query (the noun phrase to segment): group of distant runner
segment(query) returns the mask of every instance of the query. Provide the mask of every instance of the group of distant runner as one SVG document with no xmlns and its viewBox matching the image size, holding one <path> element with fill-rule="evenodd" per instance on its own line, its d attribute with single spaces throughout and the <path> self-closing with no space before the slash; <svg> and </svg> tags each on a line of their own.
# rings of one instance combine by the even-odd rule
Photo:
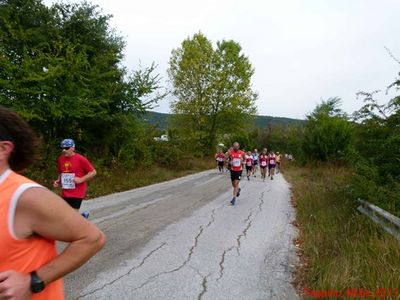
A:
<svg viewBox="0 0 400 300">
<path fill-rule="evenodd" d="M 239 182 L 242 177 L 243 169 L 245 168 L 247 180 L 252 176 L 257 177 L 258 168 L 260 168 L 261 179 L 265 182 L 267 175 L 273 181 L 275 174 L 280 172 L 281 164 L 281 156 L 279 152 L 269 151 L 265 147 L 260 154 L 256 148 L 252 151 L 241 150 L 238 142 L 236 142 L 224 153 L 222 149 L 219 149 L 215 156 L 219 172 L 224 174 L 224 168 L 226 168 L 226 172 L 230 172 L 233 189 L 233 196 L 230 202 L 234 206 L 236 202 L 236 198 L 240 196 L 241 189 L 239 186 Z"/>
<path fill-rule="evenodd" d="M 87 158 L 75 152 L 75 142 L 71 139 L 63 139 L 59 146 L 60 155 L 57 161 L 57 178 L 53 183 L 54 188 L 61 188 L 61 197 L 20 174 L 34 162 L 38 141 L 29 125 L 19 115 L 0 105 L 0 299 L 35 299 L 58 300 L 64 299 L 63 284 L 61 278 L 81 266 L 105 245 L 105 237 L 98 227 L 86 220 L 89 216 L 88 212 L 82 212 L 83 218 L 78 213 L 87 191 L 87 182 L 96 176 L 96 170 Z M 267 173 L 272 181 L 276 172 L 280 172 L 281 155 L 265 149 L 259 154 L 257 150 L 249 151 L 241 150 L 239 143 L 235 142 L 225 153 L 220 149 L 215 157 L 218 164 L 219 172 L 224 173 L 225 166 L 230 173 L 233 190 L 231 204 L 234 205 L 241 192 L 239 185 L 244 168 L 248 181 L 252 176 L 256 177 L 259 167 L 262 180 L 266 181 Z M 58 254 L 55 241 L 62 241 L 70 244 Z M 289 160 L 293 158 L 284 156 Z"/>
</svg>

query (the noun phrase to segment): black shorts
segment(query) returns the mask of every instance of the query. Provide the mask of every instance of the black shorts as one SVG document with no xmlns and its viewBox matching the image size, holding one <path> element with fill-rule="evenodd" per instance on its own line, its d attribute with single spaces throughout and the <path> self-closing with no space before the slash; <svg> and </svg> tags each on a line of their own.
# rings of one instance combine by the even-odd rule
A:
<svg viewBox="0 0 400 300">
<path fill-rule="evenodd" d="M 76 209 L 80 209 L 81 205 L 83 199 L 81 198 L 63 198 L 72 208 Z"/>
<path fill-rule="evenodd" d="M 251 166 L 246 166 L 246 171 L 252 171 L 253 167 Z"/>
<path fill-rule="evenodd" d="M 275 164 L 269 164 L 269 169 L 273 169 L 277 166 Z"/>
<path fill-rule="evenodd" d="M 261 169 L 266 169 L 268 167 L 266 166 L 260 166 Z"/>
<path fill-rule="evenodd" d="M 230 173 L 231 171 L 231 180 L 232 182 L 236 180 L 241 180 L 242 175 L 242 171 L 232 171 L 231 169 Z"/>
<path fill-rule="evenodd" d="M 222 161 L 218 161 L 218 166 L 223 167 L 224 166 L 224 162 Z"/>
<path fill-rule="evenodd" d="M 257 166 L 258 165 L 258 161 L 254 161 L 254 166 Z"/>
</svg>

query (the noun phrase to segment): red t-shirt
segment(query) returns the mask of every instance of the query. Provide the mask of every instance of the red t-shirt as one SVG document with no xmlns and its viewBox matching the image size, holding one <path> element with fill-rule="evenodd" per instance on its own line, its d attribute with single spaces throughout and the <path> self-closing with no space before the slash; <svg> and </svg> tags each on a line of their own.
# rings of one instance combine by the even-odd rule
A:
<svg viewBox="0 0 400 300">
<path fill-rule="evenodd" d="M 275 165 L 276 163 L 276 155 L 270 155 L 269 157 L 268 155 L 268 160 L 270 165 Z"/>
<path fill-rule="evenodd" d="M 266 167 L 268 163 L 268 156 L 266 155 L 261 154 L 259 157 L 259 162 L 261 167 Z"/>
<path fill-rule="evenodd" d="M 216 158 L 218 162 L 224 162 L 225 160 L 225 155 L 222 153 L 218 153 L 217 155 L 216 153 Z"/>
<path fill-rule="evenodd" d="M 246 166 L 249 167 L 253 166 L 254 164 L 254 160 L 252 155 L 247 155 L 245 156 L 246 162 Z"/>
<path fill-rule="evenodd" d="M 61 196 L 65 198 L 85 198 L 87 189 L 87 183 L 76 184 L 72 181 L 74 177 L 83 177 L 88 173 L 94 170 L 94 168 L 90 162 L 83 156 L 77 153 L 75 153 L 72 157 L 68 157 L 61 155 L 58 160 L 58 169 L 60 176 L 62 191 Z"/>
<path fill-rule="evenodd" d="M 242 164 L 245 153 L 244 152 L 240 150 L 236 151 L 232 150 L 234 151 L 231 151 L 229 155 L 230 155 L 232 165 L 231 170 L 234 171 L 242 171 Z"/>
</svg>

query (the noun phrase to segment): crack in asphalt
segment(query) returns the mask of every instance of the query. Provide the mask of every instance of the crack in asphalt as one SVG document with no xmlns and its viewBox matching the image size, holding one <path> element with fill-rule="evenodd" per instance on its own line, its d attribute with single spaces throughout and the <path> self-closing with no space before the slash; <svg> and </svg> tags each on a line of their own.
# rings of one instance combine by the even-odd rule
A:
<svg viewBox="0 0 400 300">
<path fill-rule="evenodd" d="M 224 274 L 224 265 L 226 254 L 235 248 L 235 246 L 231 246 L 230 248 L 224 250 L 221 256 L 221 259 L 219 263 L 220 268 L 219 277 L 217 279 L 218 282 L 223 276 Z"/>
<path fill-rule="evenodd" d="M 205 229 L 206 228 L 210 227 L 211 225 L 215 220 L 215 210 L 217 209 L 213 209 L 210 216 L 211 220 L 205 225 L 204 224 L 200 226 L 199 227 L 199 231 L 195 237 L 194 242 L 191 248 L 189 249 L 187 257 L 183 263 L 177 267 L 171 270 L 158 273 L 148 278 L 146 281 L 132 291 L 135 291 L 142 288 L 156 279 L 163 275 L 170 274 L 179 271 L 189 263 L 191 259 L 195 249 L 197 247 L 199 240 Z M 202 275 L 199 273 L 200 276 L 204 276 Z"/>
<path fill-rule="evenodd" d="M 207 229 L 210 225 L 211 227 L 212 222 L 213 224 L 215 220 L 215 213 L 216 209 L 213 209 L 211 215 L 211 219 L 207 225 L 206 226 Z"/>
<path fill-rule="evenodd" d="M 237 236 L 236 241 L 236 248 L 235 246 L 238 256 L 240 256 L 241 239 L 244 237 L 246 237 L 247 232 L 250 228 L 252 224 L 252 220 L 250 220 L 251 217 L 253 213 L 252 210 L 246 219 L 248 220 L 248 221 L 246 226 L 242 232 Z"/>
<path fill-rule="evenodd" d="M 77 300 L 83 298 L 89 295 L 91 295 L 99 291 L 104 289 L 107 286 L 109 286 L 113 284 L 124 277 L 130 274 L 137 269 L 143 266 L 147 259 L 149 258 L 156 252 L 166 245 L 166 244 L 164 241 L 162 244 L 148 253 L 142 260 L 139 264 L 133 267 L 126 273 L 109 282 L 98 288 L 90 292 L 80 296 L 75 299 Z"/>
<path fill-rule="evenodd" d="M 236 248 L 236 250 L 239 257 L 240 255 L 241 239 L 246 236 L 248 231 L 251 227 L 252 223 L 257 215 L 261 212 L 262 212 L 262 207 L 264 203 L 264 191 L 263 191 L 260 196 L 259 201 L 260 199 L 260 203 L 258 205 L 259 210 L 257 211 L 256 215 L 255 215 L 252 220 L 253 213 L 252 209 L 249 214 L 244 221 L 244 223 L 248 223 L 247 224 L 240 234 L 237 236 L 236 241 L 236 246 L 232 246 L 227 249 L 224 250 L 221 256 L 221 258 L 219 264 L 220 269 L 219 273 L 219 277 L 215 280 L 218 281 L 222 278 L 224 274 L 225 266 L 224 266 L 226 254 Z M 269 188 L 269 190 L 267 192 L 271 190 Z"/>
<path fill-rule="evenodd" d="M 259 212 L 262 212 L 262 207 L 264 203 L 264 195 L 265 191 L 264 190 L 261 194 L 259 200 L 260 198 L 260 202 L 258 206 L 259 208 Z M 271 191 L 271 190 L 270 188 L 267 192 Z"/>
<path fill-rule="evenodd" d="M 208 280 L 207 280 L 209 276 L 211 276 L 212 273 L 209 273 L 209 274 L 205 276 L 196 268 L 192 266 L 187 266 L 196 272 L 202 279 L 202 281 L 201 285 L 202 289 L 200 293 L 198 295 L 197 299 L 200 300 L 202 299 L 204 295 L 208 290 Z"/>
<path fill-rule="evenodd" d="M 203 298 L 203 297 L 208 290 L 208 285 L 207 287 L 208 281 L 209 280 L 207 280 L 210 275 L 209 273 L 208 275 L 203 277 L 202 286 L 202 290 L 199 294 L 197 298 L 198 300 L 202 300 Z"/>
</svg>

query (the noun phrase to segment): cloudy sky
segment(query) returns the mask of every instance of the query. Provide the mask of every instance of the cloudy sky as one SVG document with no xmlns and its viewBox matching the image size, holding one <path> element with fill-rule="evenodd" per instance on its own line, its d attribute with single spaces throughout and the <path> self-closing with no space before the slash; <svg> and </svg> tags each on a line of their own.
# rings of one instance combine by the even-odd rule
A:
<svg viewBox="0 0 400 300">
<path fill-rule="evenodd" d="M 92 0 L 91 2 L 100 6 L 105 14 L 112 14 L 111 26 L 126 39 L 125 59 L 124 64 L 131 69 L 137 69 L 140 61 L 143 66 L 148 66 L 154 61 L 158 66 L 157 72 L 167 81 L 166 71 L 171 50 L 179 46 L 184 39 L 200 31 L 214 42 L 224 39 L 232 39 L 239 42 L 255 68 L 253 87 L 260 95 L 257 102 L 258 114 L 297 118 L 304 118 L 321 99 L 337 96 L 343 100 L 343 109 L 349 113 L 359 108 L 362 104 L 361 99 L 356 100 L 356 91 L 370 91 L 381 89 L 380 100 L 384 102 L 395 94 L 394 90 L 385 96 L 385 89 L 398 75 L 400 67 L 388 54 L 384 47 L 389 48 L 400 60 L 400 0 L 246 0 L 204 0 L 200 1 L 180 0 L 147 0 L 143 1 L 109 0 Z M 155 111 L 169 112 L 169 100 L 164 100 Z M 55 1 L 44 0 L 49 5 Z"/>
</svg>

